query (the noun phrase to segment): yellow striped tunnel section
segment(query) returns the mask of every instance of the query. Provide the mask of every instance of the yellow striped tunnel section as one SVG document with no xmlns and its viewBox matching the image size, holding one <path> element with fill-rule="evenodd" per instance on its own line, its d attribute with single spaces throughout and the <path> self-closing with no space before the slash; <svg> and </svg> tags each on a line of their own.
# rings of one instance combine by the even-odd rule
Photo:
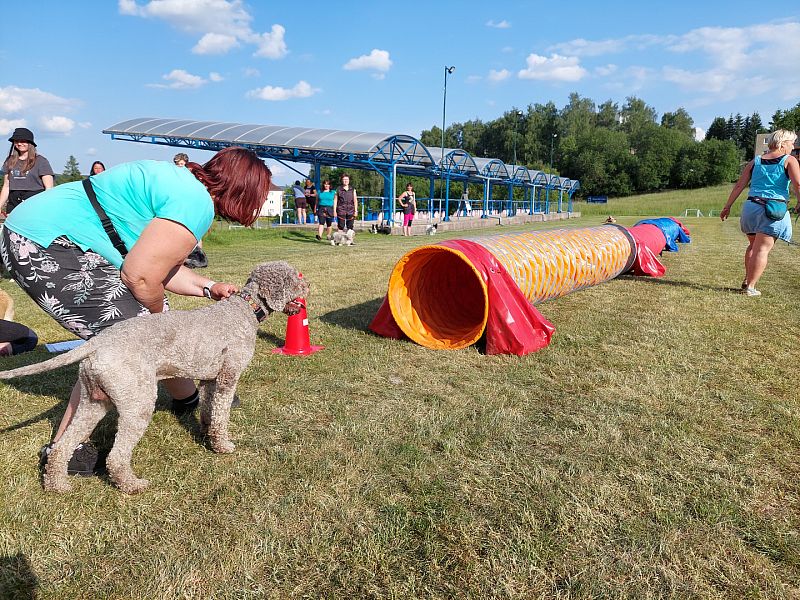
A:
<svg viewBox="0 0 800 600">
<path fill-rule="evenodd" d="M 458 349 L 471 345 L 480 339 L 485 329 L 490 309 L 486 282 L 464 252 L 438 245 L 427 245 L 411 250 L 398 261 L 390 277 L 388 292 L 389 307 L 398 326 L 413 341 L 431 349 Z M 530 302 L 534 304 L 555 298 L 610 280 L 627 270 L 634 258 L 635 246 L 625 229 L 614 226 L 595 227 L 518 233 L 475 238 L 465 240 L 482 246 L 502 264 Z"/>
<path fill-rule="evenodd" d="M 469 240 L 484 247 L 503 265 L 529 300 L 534 304 L 562 296 L 613 279 L 624 271 L 632 253 L 632 246 L 626 233 L 619 227 L 601 226 L 597 227 L 509 234 L 478 238 Z"/>
</svg>

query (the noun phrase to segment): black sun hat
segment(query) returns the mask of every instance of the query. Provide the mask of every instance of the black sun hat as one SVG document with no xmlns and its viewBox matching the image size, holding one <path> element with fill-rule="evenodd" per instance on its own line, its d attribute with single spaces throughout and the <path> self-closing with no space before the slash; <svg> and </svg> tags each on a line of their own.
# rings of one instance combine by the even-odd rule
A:
<svg viewBox="0 0 800 600">
<path fill-rule="evenodd" d="M 12 136 L 7 140 L 11 142 L 18 141 L 23 141 L 28 142 L 36 147 L 36 144 L 34 140 L 34 135 L 32 131 L 26 128 L 21 127 L 15 129 Z"/>
</svg>

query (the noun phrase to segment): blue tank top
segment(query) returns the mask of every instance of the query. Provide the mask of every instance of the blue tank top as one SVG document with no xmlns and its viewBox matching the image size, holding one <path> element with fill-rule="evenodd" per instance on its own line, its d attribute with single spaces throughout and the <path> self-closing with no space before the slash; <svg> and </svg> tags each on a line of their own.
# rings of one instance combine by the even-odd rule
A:
<svg viewBox="0 0 800 600">
<path fill-rule="evenodd" d="M 750 196 L 765 198 L 769 198 L 782 199 L 788 201 L 789 197 L 789 187 L 790 181 L 785 169 L 785 165 L 788 155 L 782 157 L 779 161 L 773 164 L 763 164 L 761 156 L 756 156 L 754 160 L 749 192 Z"/>
</svg>

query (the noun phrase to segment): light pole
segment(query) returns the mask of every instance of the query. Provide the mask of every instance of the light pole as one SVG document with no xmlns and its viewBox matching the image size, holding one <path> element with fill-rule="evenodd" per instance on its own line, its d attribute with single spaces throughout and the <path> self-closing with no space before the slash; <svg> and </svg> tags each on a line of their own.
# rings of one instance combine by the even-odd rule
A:
<svg viewBox="0 0 800 600">
<path fill-rule="evenodd" d="M 520 111 L 515 109 L 514 114 L 514 124 L 513 147 L 513 163 L 516 167 L 517 163 L 517 155 L 516 151 L 517 143 L 517 129 L 519 117 L 520 117 L 524 114 Z"/>
<path fill-rule="evenodd" d="M 441 150 L 440 173 L 440 191 L 443 186 L 444 158 L 444 143 L 445 135 L 446 113 L 447 76 L 455 71 L 455 66 L 444 66 L 444 80 L 443 103 L 443 115 L 441 137 Z M 449 214 L 446 213 L 442 220 L 447 221 L 449 220 Z"/>
<path fill-rule="evenodd" d="M 550 157 L 549 168 L 550 173 L 552 176 L 553 170 L 553 157 L 554 143 L 555 137 L 556 139 L 558 135 L 557 133 L 553 133 L 551 139 Z"/>
</svg>

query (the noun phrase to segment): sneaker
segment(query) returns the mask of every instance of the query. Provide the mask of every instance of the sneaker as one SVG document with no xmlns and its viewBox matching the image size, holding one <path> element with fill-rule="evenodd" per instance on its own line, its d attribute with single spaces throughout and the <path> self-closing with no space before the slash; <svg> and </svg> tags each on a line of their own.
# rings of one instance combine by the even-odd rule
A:
<svg viewBox="0 0 800 600">
<path fill-rule="evenodd" d="M 322 237 L 318 234 L 315 235 L 316 240 L 321 241 Z"/>
<path fill-rule="evenodd" d="M 86 442 L 78 445 L 68 463 L 67 471 L 69 475 L 76 475 L 85 477 L 92 476 L 98 459 L 98 452 L 95 446 L 90 442 Z M 54 444 L 52 443 L 43 447 L 40 451 L 40 468 L 44 470 L 50 453 Z"/>
<path fill-rule="evenodd" d="M 762 295 L 760 291 L 756 289 L 751 287 L 748 287 L 743 290 L 743 294 L 749 297 L 755 297 L 760 296 Z"/>
<path fill-rule="evenodd" d="M 749 286 L 746 280 L 742 280 L 744 281 L 741 284 L 741 288 L 742 290 L 746 290 Z"/>
<path fill-rule="evenodd" d="M 187 398 L 181 400 L 173 398 L 170 409 L 172 413 L 178 416 L 183 416 L 192 412 L 198 406 L 199 400 L 199 391 L 195 390 L 193 394 Z"/>
</svg>

